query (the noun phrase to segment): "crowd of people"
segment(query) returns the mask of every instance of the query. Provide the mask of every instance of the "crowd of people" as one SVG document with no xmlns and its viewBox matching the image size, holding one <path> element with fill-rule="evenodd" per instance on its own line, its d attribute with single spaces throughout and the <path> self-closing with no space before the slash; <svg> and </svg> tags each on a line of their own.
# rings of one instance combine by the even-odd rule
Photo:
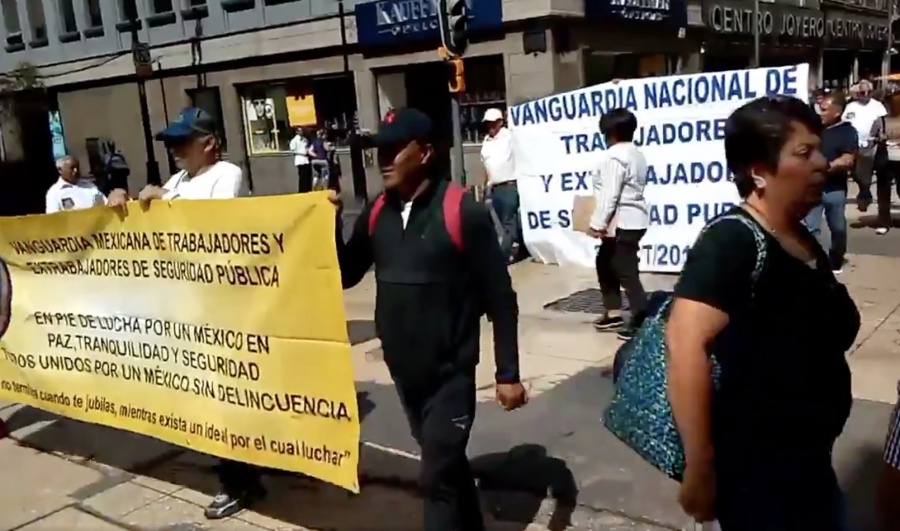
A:
<svg viewBox="0 0 900 531">
<path fill-rule="evenodd" d="M 668 395 L 687 461 L 678 499 L 686 512 L 701 522 L 716 519 L 723 531 L 849 530 L 851 526 L 831 461 L 833 445 L 848 418 L 852 400 L 846 354 L 859 332 L 860 316 L 845 287 L 837 280 L 846 250 L 847 179 L 859 182 L 858 208 L 869 209 L 873 174 L 877 185 L 879 235 L 890 230 L 891 185 L 900 175 L 900 94 L 885 94 L 885 104 L 874 98 L 871 84 L 863 81 L 851 95 L 837 91 L 817 94 L 812 104 L 790 97 L 764 97 L 743 105 L 728 118 L 723 134 L 726 159 L 742 203 L 703 231 L 693 246 L 677 284 L 666 328 Z M 507 266 L 522 245 L 512 141 L 501 109 L 491 109 L 483 116 L 488 135 L 483 145 L 484 181 L 495 215 L 451 181 L 429 116 L 413 108 L 390 111 L 370 140 L 384 181 L 384 193 L 366 206 L 345 242 L 338 217 L 336 243 L 344 289 L 356 285 L 373 266 L 377 288 L 375 318 L 385 358 L 413 434 L 420 447 L 425 531 L 483 531 L 479 498 L 465 452 L 475 415 L 475 367 L 479 361 L 481 316 L 487 315 L 494 330 L 496 400 L 509 411 L 529 401 L 519 375 L 518 304 Z M 638 118 L 625 108 L 604 113 L 597 126 L 609 145 L 593 177 L 594 205 L 587 234 L 601 241 L 595 266 L 606 312 L 593 325 L 629 341 L 639 334 L 649 311 L 638 271 L 640 241 L 649 226 L 649 206 L 644 196 L 649 165 L 634 140 Z M 181 169 L 162 186 L 146 186 L 134 199 L 121 187 L 105 195 L 81 175 L 75 158 L 59 160 L 60 181 L 47 192 L 47 213 L 139 201 L 236 198 L 249 194 L 240 167 L 221 160 L 215 120 L 202 109 L 187 108 L 156 138 L 167 146 Z M 210 520 L 231 516 L 265 495 L 258 468 L 224 459 L 217 468 L 222 487 L 205 512 Z M 333 148 L 321 132 L 312 137 L 300 129 L 290 144 L 302 193 L 334 178 Z M 895 413 L 885 448 L 880 511 L 886 530 L 900 529 L 900 414 Z M 823 215 L 833 237 L 826 252 L 816 238 Z M 622 311 L 622 290 L 632 306 L 627 322 Z M 713 386 L 712 351 L 721 373 Z M 330 195 L 340 215 L 339 195 Z"/>
</svg>

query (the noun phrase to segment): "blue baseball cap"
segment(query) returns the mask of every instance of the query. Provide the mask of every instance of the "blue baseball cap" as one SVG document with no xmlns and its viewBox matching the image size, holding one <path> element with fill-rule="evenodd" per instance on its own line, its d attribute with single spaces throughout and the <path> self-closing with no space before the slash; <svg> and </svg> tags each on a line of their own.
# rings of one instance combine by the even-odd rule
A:
<svg viewBox="0 0 900 531">
<path fill-rule="evenodd" d="M 182 110 L 176 118 L 163 130 L 157 133 L 155 137 L 157 141 L 167 141 L 185 139 L 200 135 L 208 135 L 215 134 L 217 129 L 215 119 L 208 113 L 202 109 L 194 107 L 187 107 Z"/>
<path fill-rule="evenodd" d="M 431 119 L 420 110 L 412 108 L 402 108 L 388 112 L 380 124 L 377 133 L 369 137 L 369 142 L 373 148 L 386 147 L 407 144 L 413 141 L 417 141 L 421 143 L 431 143 L 433 139 L 433 125 Z"/>
</svg>

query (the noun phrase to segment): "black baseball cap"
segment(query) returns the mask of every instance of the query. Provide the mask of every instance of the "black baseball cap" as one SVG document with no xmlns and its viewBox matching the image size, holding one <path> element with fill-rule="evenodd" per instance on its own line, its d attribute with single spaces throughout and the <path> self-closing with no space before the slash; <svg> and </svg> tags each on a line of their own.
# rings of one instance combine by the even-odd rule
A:
<svg viewBox="0 0 900 531">
<path fill-rule="evenodd" d="M 182 110 L 176 118 L 163 130 L 157 133 L 155 137 L 157 141 L 175 141 L 182 140 L 199 135 L 211 135 L 216 133 L 216 121 L 211 115 L 202 109 L 195 107 L 187 107 Z"/>
<path fill-rule="evenodd" d="M 415 141 L 422 143 L 432 143 L 433 125 L 431 119 L 420 110 L 412 108 L 401 108 L 388 112 L 380 124 L 377 133 L 368 137 L 369 147 L 384 147 L 402 145 Z"/>
</svg>

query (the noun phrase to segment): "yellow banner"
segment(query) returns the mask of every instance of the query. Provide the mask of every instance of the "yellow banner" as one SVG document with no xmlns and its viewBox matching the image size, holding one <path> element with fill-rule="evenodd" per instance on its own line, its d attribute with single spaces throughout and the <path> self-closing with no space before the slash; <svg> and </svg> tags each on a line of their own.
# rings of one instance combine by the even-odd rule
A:
<svg viewBox="0 0 900 531">
<path fill-rule="evenodd" d="M 132 202 L 125 212 L 104 207 L 56 214 L 0 219 L 0 296 L 0 326 L 0 350 L 0 398 L 17 401 L 73 418 L 141 433 L 203 452 L 269 467 L 301 472 L 358 492 L 359 422 L 339 272 L 334 244 L 335 214 L 324 193 L 214 201 L 153 202 L 147 208 Z"/>
</svg>

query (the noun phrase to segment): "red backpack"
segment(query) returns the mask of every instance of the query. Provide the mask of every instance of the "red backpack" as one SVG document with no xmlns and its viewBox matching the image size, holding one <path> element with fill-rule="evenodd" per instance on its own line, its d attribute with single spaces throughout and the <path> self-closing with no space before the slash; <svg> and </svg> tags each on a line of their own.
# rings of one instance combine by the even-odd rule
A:
<svg viewBox="0 0 900 531">
<path fill-rule="evenodd" d="M 453 244 L 461 251 L 463 246 L 461 211 L 462 201 L 466 192 L 464 188 L 452 183 L 448 185 L 443 198 L 443 216 L 447 231 Z M 375 225 L 382 209 L 385 203 L 385 197 L 383 193 L 375 199 L 369 214 L 368 225 L 368 231 L 370 236 L 374 233 Z"/>
</svg>

